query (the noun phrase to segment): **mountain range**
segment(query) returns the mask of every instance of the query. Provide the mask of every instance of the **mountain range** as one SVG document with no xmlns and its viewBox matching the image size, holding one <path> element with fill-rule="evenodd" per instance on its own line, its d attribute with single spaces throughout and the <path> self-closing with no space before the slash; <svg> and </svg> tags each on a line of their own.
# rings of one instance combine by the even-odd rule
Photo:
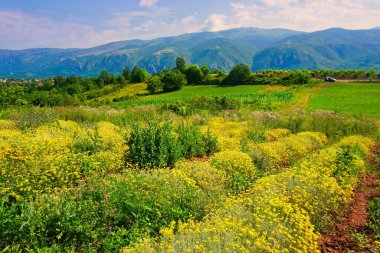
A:
<svg viewBox="0 0 380 253">
<path fill-rule="evenodd" d="M 380 71 L 380 29 L 376 28 L 365 30 L 350 30 L 335 28 L 309 33 L 284 29 L 238 28 L 224 31 L 212 32 L 191 33 L 173 37 L 168 37 L 149 40 L 132 40 L 115 42 L 87 49 L 62 49 L 48 48 L 17 50 L 0 49 L 0 77 L 12 78 L 33 78 L 48 77 L 60 75 L 97 76 L 102 69 L 119 74 L 127 66 L 132 67 L 136 64 L 151 73 L 174 67 L 176 57 L 184 57 L 188 64 L 208 65 L 212 69 L 218 68 L 228 72 L 234 65 L 241 63 L 249 65 L 253 70 L 272 69 L 312 69 L 327 68 L 331 69 L 350 68 L 374 68 Z"/>
</svg>

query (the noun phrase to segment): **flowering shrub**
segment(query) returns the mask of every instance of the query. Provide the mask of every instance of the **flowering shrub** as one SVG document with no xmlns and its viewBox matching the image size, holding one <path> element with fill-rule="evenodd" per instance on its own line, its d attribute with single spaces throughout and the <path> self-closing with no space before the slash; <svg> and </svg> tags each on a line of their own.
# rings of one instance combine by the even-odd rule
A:
<svg viewBox="0 0 380 253">
<path fill-rule="evenodd" d="M 265 143 L 251 145 L 248 152 L 251 157 L 256 164 L 265 171 L 278 170 L 285 167 L 290 165 L 291 161 L 302 157 L 314 150 L 320 148 L 327 143 L 327 139 L 325 135 L 320 133 L 310 132 L 304 132 L 284 138 L 277 141 Z"/>
<path fill-rule="evenodd" d="M 94 251 L 111 252 L 137 241 L 139 237 L 146 235 L 153 236 L 158 235 L 160 228 L 168 226 L 171 221 L 184 221 L 191 217 L 198 218 L 204 215 L 204 207 L 208 200 L 207 195 L 195 185 L 195 181 L 179 171 L 170 171 L 166 169 L 148 171 L 150 172 L 129 170 L 122 175 L 98 176 L 88 178 L 75 187 L 61 191 L 57 191 L 53 194 L 44 194 L 37 197 L 35 201 L 18 201 L 10 207 L 8 202 L 0 202 L 0 247 L 9 246 L 11 250 L 28 247 L 30 251 L 46 248 L 55 248 L 62 252 L 78 251 L 83 252 Z"/>
<path fill-rule="evenodd" d="M 180 171 L 184 173 L 188 177 L 194 180 L 197 187 L 201 189 L 209 196 L 216 199 L 217 198 L 226 195 L 228 188 L 230 180 L 231 180 L 227 173 L 223 170 L 220 170 L 212 166 L 211 166 L 209 162 L 189 162 L 181 162 L 176 165 L 174 171 Z"/>
<path fill-rule="evenodd" d="M 248 123 L 244 121 L 228 121 L 220 117 L 216 117 L 209 120 L 209 124 L 205 130 L 210 129 L 212 135 L 217 136 L 218 140 L 218 148 L 220 151 L 235 150 L 240 150 L 241 143 L 242 139 L 247 137 L 248 131 Z"/>
<path fill-rule="evenodd" d="M 266 137 L 267 141 L 272 142 L 288 136 L 291 134 L 291 130 L 279 128 L 277 129 L 266 130 L 264 133 Z"/>
<path fill-rule="evenodd" d="M 265 177 L 256 181 L 254 185 L 241 195 L 227 199 L 222 207 L 215 209 L 201 222 L 191 220 L 185 223 L 178 223 L 176 231 L 174 225 L 161 229 L 161 237 L 159 241 L 148 239 L 141 242 L 133 248 L 126 248 L 123 252 L 261 252 L 319 252 L 317 241 L 320 231 L 327 227 L 335 217 L 349 202 L 352 192 L 347 190 L 344 183 L 339 181 L 332 173 L 337 167 L 342 144 L 352 147 L 358 147 L 357 140 L 366 140 L 362 136 L 350 140 L 346 139 L 307 158 L 295 166 L 278 174 Z M 361 166 L 357 161 L 353 166 Z M 335 148 L 336 152 L 328 153 Z M 358 155 L 355 159 L 362 160 Z M 329 155 L 327 159 L 322 156 Z M 354 172 L 353 176 L 357 176 Z"/>
<path fill-rule="evenodd" d="M 233 188 L 242 190 L 245 186 L 249 184 L 256 175 L 256 170 L 250 157 L 246 154 L 240 151 L 226 151 L 217 153 L 212 157 L 211 164 L 218 169 L 226 172 L 230 176 L 232 180 Z"/>
<path fill-rule="evenodd" d="M 31 196 L 43 192 L 47 192 L 53 188 L 58 187 L 69 187 L 74 184 L 77 180 L 93 172 L 114 172 L 120 169 L 123 163 L 125 148 L 123 135 L 118 128 L 110 123 L 98 123 L 91 127 L 86 129 L 72 122 L 61 121 L 48 125 L 44 125 L 24 133 L 18 130 L 0 130 L 0 163 L 1 167 L 0 188 L 1 195 L 10 195 L 17 199 L 23 196 Z"/>
</svg>

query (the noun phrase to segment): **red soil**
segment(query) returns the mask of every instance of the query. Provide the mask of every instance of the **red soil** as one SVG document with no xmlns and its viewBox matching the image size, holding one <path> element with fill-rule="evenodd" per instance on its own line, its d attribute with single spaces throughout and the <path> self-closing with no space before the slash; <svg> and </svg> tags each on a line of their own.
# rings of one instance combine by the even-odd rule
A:
<svg viewBox="0 0 380 253">
<path fill-rule="evenodd" d="M 362 185 L 355 191 L 354 198 L 349 207 L 348 214 L 334 226 L 330 233 L 323 235 L 319 240 L 319 244 L 321 252 L 345 253 L 351 250 L 355 252 L 375 252 L 380 249 L 370 248 L 373 247 L 377 247 L 372 244 L 373 242 L 371 232 L 367 226 L 369 222 L 367 211 L 370 207 L 367 201 L 380 196 L 379 177 L 379 173 L 372 173 L 365 176 L 362 180 Z M 367 160 L 376 168 L 380 169 L 379 159 L 380 157 L 380 152 L 379 145 L 372 150 L 372 154 Z M 365 235 L 368 240 L 366 243 L 368 245 L 363 249 L 353 237 L 352 231 L 355 231 Z"/>
</svg>

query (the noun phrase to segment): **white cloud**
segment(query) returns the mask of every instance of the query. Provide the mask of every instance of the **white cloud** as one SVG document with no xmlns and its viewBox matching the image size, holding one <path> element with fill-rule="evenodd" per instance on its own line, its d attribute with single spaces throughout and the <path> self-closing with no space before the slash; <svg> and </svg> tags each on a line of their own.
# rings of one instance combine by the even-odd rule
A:
<svg viewBox="0 0 380 253">
<path fill-rule="evenodd" d="M 2 38 L 0 41 L 0 48 L 6 48 L 10 45 L 14 48 L 24 48 L 26 44 L 29 47 L 61 47 L 65 48 L 70 47 L 83 47 L 96 44 L 96 43 L 105 39 L 103 34 L 100 34 L 94 31 L 92 27 L 69 22 L 58 23 L 47 17 L 35 16 L 18 11 L 0 11 L 0 37 Z"/>
<path fill-rule="evenodd" d="M 258 2 L 246 4 L 242 3 L 230 3 L 234 12 L 234 16 L 228 17 L 231 21 L 229 25 L 234 27 L 243 26 L 252 26 L 266 28 L 280 27 L 308 31 L 314 31 L 334 27 L 340 27 L 354 29 L 365 29 L 380 25 L 380 1 L 372 0 L 347 0 L 343 1 L 333 0 L 310 0 L 306 1 L 298 0 L 261 0 Z"/>
<path fill-rule="evenodd" d="M 140 0 L 140 7 L 149 8 L 155 7 L 157 5 L 158 1 L 159 0 Z"/>
<path fill-rule="evenodd" d="M 0 48 L 8 48 L 17 49 L 35 47 L 89 47 L 118 40 L 139 39 L 150 39 L 158 37 L 177 35 L 191 32 L 206 31 L 215 31 L 239 27 L 251 27 L 272 28 L 279 27 L 307 31 L 314 31 L 334 27 L 340 27 L 352 29 L 362 29 L 380 26 L 380 0 L 348 0 L 342 1 L 330 0 L 261 0 L 238 2 L 243 0 L 236 0 L 225 7 L 231 12 L 209 13 L 207 17 L 201 18 L 205 13 L 196 13 L 179 16 L 177 10 L 166 7 L 157 6 L 158 0 L 144 0 L 139 3 L 144 9 L 127 12 L 114 13 L 108 19 L 102 23 L 102 28 L 91 25 L 85 25 L 69 21 L 56 21 L 45 13 L 31 14 L 20 11 L 0 10 Z"/>
</svg>

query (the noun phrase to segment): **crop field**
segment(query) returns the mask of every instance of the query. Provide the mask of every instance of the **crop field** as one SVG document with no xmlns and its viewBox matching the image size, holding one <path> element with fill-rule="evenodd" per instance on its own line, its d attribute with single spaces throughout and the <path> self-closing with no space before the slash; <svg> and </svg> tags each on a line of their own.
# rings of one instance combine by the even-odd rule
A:
<svg viewBox="0 0 380 253">
<path fill-rule="evenodd" d="M 226 87 L 222 87 L 214 85 L 210 85 L 206 86 L 187 86 L 180 90 L 173 93 L 166 93 L 154 95 L 150 95 L 147 93 L 143 96 L 141 96 L 134 100 L 119 102 L 115 103 L 115 106 L 119 108 L 131 106 L 136 105 L 157 104 L 164 103 L 172 101 L 180 101 L 189 100 L 197 96 L 219 96 L 238 95 L 242 95 L 249 94 L 257 92 L 263 88 L 262 86 L 242 86 Z"/>
<path fill-rule="evenodd" d="M 341 83 L 337 83 L 313 95 L 310 100 L 309 110 L 321 109 L 326 110 L 330 110 L 349 113 L 359 115 L 367 115 L 380 117 L 380 111 L 379 107 L 380 103 L 380 84 L 378 83 Z"/>
<path fill-rule="evenodd" d="M 242 86 L 228 87 L 206 86 L 187 86 L 179 91 L 165 94 L 147 95 L 143 84 L 135 84 L 104 96 L 99 99 L 130 96 L 135 98 L 113 103 L 111 107 L 92 108 L 82 107 L 11 108 L 2 111 L 0 122 L 0 252 L 324 252 L 331 238 L 346 238 L 331 228 L 352 216 L 353 204 L 362 199 L 360 194 L 367 191 L 368 178 L 374 179 L 370 186 L 378 190 L 380 155 L 380 123 L 377 109 L 380 86 L 368 84 L 351 84 L 315 85 L 301 89 L 277 86 Z M 355 250 L 371 249 L 374 253 L 380 251 L 379 198 L 374 198 L 365 224 L 356 230 L 345 223 L 341 226 L 347 231 L 355 231 L 347 237 Z M 281 111 L 274 108 L 254 110 L 249 105 L 281 103 Z M 212 98 L 205 103 L 215 103 L 215 109 L 204 109 L 201 96 Z M 366 115 L 360 116 L 328 111 L 328 109 Z M 178 108 L 186 107 L 190 113 L 184 114 Z M 242 107 L 233 107 L 237 100 Z M 288 106 L 292 111 L 282 111 Z"/>
</svg>

